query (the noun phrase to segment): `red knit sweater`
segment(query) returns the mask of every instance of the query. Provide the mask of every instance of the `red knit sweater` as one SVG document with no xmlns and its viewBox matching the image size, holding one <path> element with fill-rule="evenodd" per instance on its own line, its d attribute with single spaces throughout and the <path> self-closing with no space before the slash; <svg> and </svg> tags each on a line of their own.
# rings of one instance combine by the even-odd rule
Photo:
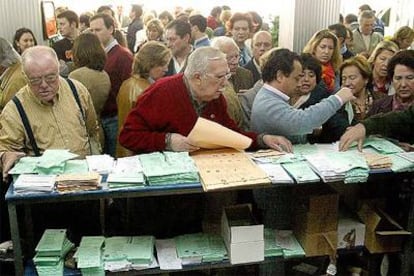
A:
<svg viewBox="0 0 414 276">
<path fill-rule="evenodd" d="M 120 134 L 119 141 L 125 147 L 135 152 L 148 152 L 165 150 L 165 135 L 168 133 L 179 133 L 186 137 L 190 133 L 197 120 L 198 116 L 193 106 L 188 92 L 183 80 L 183 74 L 179 74 L 161 79 L 147 89 L 141 96 L 136 106 L 132 109 L 127 118 Z M 200 116 L 213 121 L 252 138 L 253 142 L 250 148 L 257 148 L 257 134 L 252 132 L 245 132 L 239 129 L 234 121 L 227 115 L 225 98 L 221 95 L 218 99 L 208 102 Z"/>
<path fill-rule="evenodd" d="M 129 78 L 131 75 L 133 56 L 129 50 L 119 45 L 115 45 L 107 54 L 107 59 L 105 64 L 104 69 L 108 74 L 110 78 L 111 84 L 111 88 L 108 97 L 101 114 L 102 117 L 111 117 L 117 115 L 117 107 L 116 98 L 118 94 L 122 82 Z"/>
</svg>

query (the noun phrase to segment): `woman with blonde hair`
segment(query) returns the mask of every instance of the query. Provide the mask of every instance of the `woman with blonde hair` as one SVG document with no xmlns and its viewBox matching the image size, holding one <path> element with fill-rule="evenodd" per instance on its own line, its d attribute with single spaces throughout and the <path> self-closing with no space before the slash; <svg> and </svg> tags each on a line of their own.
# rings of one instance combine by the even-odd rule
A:
<svg viewBox="0 0 414 276">
<path fill-rule="evenodd" d="M 329 93 L 332 93 L 339 89 L 338 81 L 337 83 L 336 78 L 336 74 L 342 62 L 342 56 L 340 52 L 339 42 L 336 36 L 332 32 L 327 29 L 323 29 L 315 33 L 305 46 L 303 52 L 308 53 L 312 55 L 319 60 L 322 65 L 322 79 Z"/>
<path fill-rule="evenodd" d="M 395 43 L 399 48 L 400 50 L 404 50 L 410 47 L 413 42 L 414 38 L 414 31 L 411 27 L 407 26 L 402 26 L 404 27 L 401 27 L 396 31 L 391 39 L 391 41 Z"/>
<path fill-rule="evenodd" d="M 372 91 L 374 94 L 375 98 L 380 98 L 384 97 L 388 95 L 394 94 L 394 91 L 391 87 L 391 80 L 387 76 L 387 67 L 390 60 L 399 50 L 397 45 L 391 41 L 381 41 L 376 47 L 371 55 L 368 60 L 372 68 Z"/>
<path fill-rule="evenodd" d="M 132 67 L 132 76 L 123 82 L 121 86 L 117 97 L 118 113 L 118 125 L 120 126 L 118 135 L 118 137 L 129 111 L 135 106 L 140 95 L 154 82 L 164 76 L 168 69 L 168 65 L 172 57 L 171 51 L 162 43 L 154 41 L 149 41 L 143 45 L 135 56 Z M 117 157 L 129 156 L 133 154 L 123 147 L 117 141 L 117 148 L 116 153 Z"/>
<path fill-rule="evenodd" d="M 358 55 L 354 57 L 346 60 L 340 67 L 340 82 L 341 86 L 350 88 L 356 99 L 351 101 L 345 108 L 348 113 L 349 124 L 353 124 L 359 122 L 366 118 L 366 115 L 370 109 L 374 100 L 372 93 L 370 90 L 372 74 L 371 66 L 370 65 L 365 57 L 361 55 Z"/>
</svg>

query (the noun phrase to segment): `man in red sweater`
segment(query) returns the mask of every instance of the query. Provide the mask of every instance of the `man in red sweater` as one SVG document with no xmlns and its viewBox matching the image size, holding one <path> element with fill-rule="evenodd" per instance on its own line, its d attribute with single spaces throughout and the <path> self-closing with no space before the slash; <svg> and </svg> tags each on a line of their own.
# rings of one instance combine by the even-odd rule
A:
<svg viewBox="0 0 414 276">
<path fill-rule="evenodd" d="M 253 141 L 249 149 L 263 148 L 268 147 L 278 149 L 283 149 L 290 152 L 292 148 L 290 141 L 283 137 L 279 136 L 260 134 L 252 132 L 245 132 L 239 129 L 236 124 L 229 116 L 226 111 L 226 102 L 222 93 L 230 74 L 225 55 L 220 51 L 212 47 L 202 47 L 195 50 L 189 57 L 187 66 L 183 74 L 179 74 L 161 79 L 143 93 L 135 107 L 128 116 L 119 137 L 120 144 L 134 152 L 147 152 L 168 150 L 177 151 L 193 151 L 199 149 L 190 143 L 187 137 L 199 117 L 203 117 L 250 137 Z"/>
<path fill-rule="evenodd" d="M 133 57 L 129 50 L 119 45 L 113 34 L 115 29 L 114 24 L 114 20 L 110 15 L 99 13 L 91 18 L 90 23 L 90 31 L 97 35 L 103 46 L 107 55 L 107 57 L 104 69 L 109 75 L 111 83 L 111 88 L 107 100 L 101 113 L 102 126 L 105 136 L 104 152 L 109 154 L 115 156 L 117 134 L 118 132 L 117 106 L 116 99 L 122 82 L 129 78 L 131 74 Z"/>
</svg>

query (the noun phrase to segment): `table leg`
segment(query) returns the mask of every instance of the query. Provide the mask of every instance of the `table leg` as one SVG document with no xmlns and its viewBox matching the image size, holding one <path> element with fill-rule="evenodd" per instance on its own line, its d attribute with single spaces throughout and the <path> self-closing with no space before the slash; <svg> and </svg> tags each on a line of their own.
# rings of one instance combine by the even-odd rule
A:
<svg viewBox="0 0 414 276">
<path fill-rule="evenodd" d="M 22 250 L 20 240 L 20 235 L 19 230 L 17 213 L 16 209 L 16 205 L 12 203 L 8 203 L 9 220 L 10 224 L 10 228 L 13 245 L 14 259 L 15 271 L 15 275 L 19 276 L 23 275 L 24 271 L 23 261 Z"/>
<path fill-rule="evenodd" d="M 410 201 L 410 205 L 409 209 L 407 227 L 407 231 L 408 231 L 412 232 L 408 239 L 408 242 L 405 243 L 404 247 L 402 263 L 401 268 L 401 275 L 411 275 L 411 264 L 413 256 L 412 252 L 414 249 L 413 250 L 414 240 L 414 191 L 411 192 Z"/>
<path fill-rule="evenodd" d="M 105 223 L 105 213 L 106 203 L 106 199 L 100 199 L 100 220 L 101 230 L 101 234 L 105 236 L 106 232 Z"/>
</svg>

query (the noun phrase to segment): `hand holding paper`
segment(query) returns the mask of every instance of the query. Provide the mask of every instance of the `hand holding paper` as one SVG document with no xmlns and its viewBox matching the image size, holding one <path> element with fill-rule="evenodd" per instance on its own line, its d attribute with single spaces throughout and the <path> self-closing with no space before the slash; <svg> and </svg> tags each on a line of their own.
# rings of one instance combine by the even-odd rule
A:
<svg viewBox="0 0 414 276">
<path fill-rule="evenodd" d="M 171 133 L 170 144 L 169 146 L 171 150 L 177 152 L 186 151 L 191 152 L 199 149 L 200 148 L 196 146 L 192 144 L 191 144 L 190 140 L 186 137 L 180 134 L 176 133 Z"/>
</svg>

